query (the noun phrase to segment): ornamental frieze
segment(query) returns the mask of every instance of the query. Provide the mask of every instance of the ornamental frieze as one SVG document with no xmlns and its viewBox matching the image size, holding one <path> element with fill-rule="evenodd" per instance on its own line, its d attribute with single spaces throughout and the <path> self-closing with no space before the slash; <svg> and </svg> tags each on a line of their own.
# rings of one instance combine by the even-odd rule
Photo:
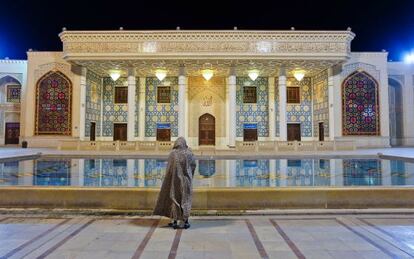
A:
<svg viewBox="0 0 414 259">
<path fill-rule="evenodd" d="M 134 54 L 130 56 L 137 58 L 141 56 L 179 57 L 180 55 L 195 56 L 199 54 L 215 54 L 225 56 L 256 55 L 273 57 L 278 55 L 301 54 L 312 56 L 331 54 L 335 57 L 347 58 L 350 53 L 350 43 L 354 36 L 351 31 L 337 32 L 294 32 L 232 32 L 176 32 L 172 33 L 166 32 L 162 33 L 152 32 L 99 32 L 92 33 L 84 32 L 71 32 L 65 31 L 60 34 L 63 44 L 63 50 L 66 58 L 77 57 L 115 57 L 119 54 Z"/>
</svg>

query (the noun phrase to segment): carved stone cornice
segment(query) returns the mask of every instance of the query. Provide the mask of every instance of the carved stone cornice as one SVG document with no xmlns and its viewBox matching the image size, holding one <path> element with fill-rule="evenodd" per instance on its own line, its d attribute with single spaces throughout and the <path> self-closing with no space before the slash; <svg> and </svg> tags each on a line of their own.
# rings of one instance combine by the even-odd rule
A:
<svg viewBox="0 0 414 259">
<path fill-rule="evenodd" d="M 325 59 L 346 60 L 350 55 L 350 44 L 355 35 L 350 31 L 182 31 L 64 31 L 59 35 L 63 43 L 64 58 L 68 60 L 98 60 L 109 59 L 113 60 L 126 59 L 149 59 L 153 58 L 172 59 L 190 59 L 209 58 L 226 59 L 241 58 L 252 59 L 256 58 L 305 59 Z"/>
</svg>

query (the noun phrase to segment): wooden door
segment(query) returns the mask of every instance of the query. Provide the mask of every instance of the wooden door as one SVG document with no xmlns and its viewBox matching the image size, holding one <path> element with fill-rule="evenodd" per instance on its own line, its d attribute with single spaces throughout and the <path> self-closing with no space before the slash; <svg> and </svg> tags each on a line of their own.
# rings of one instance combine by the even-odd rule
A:
<svg viewBox="0 0 414 259">
<path fill-rule="evenodd" d="M 324 124 L 323 122 L 319 122 L 318 126 L 319 128 L 319 141 L 324 141 Z"/>
<path fill-rule="evenodd" d="M 96 137 L 96 124 L 95 122 L 91 122 L 90 127 L 90 141 L 95 141 Z"/>
<path fill-rule="evenodd" d="M 115 125 L 114 123 L 114 131 L 113 140 L 116 141 L 127 141 L 127 124 L 116 123 Z"/>
<path fill-rule="evenodd" d="M 5 128 L 6 131 L 5 136 L 5 144 L 19 144 L 20 127 L 20 123 L 6 123 Z"/>
<path fill-rule="evenodd" d="M 243 132 L 244 141 L 257 141 L 258 139 L 257 129 L 244 129 Z"/>
<path fill-rule="evenodd" d="M 287 124 L 287 140 L 290 141 L 301 141 L 301 133 L 300 124 Z"/>
<path fill-rule="evenodd" d="M 199 117 L 199 145 L 215 145 L 215 119 L 213 115 L 207 113 Z"/>
<path fill-rule="evenodd" d="M 157 128 L 156 135 L 156 140 L 159 141 L 171 141 L 171 129 L 169 128 Z"/>
</svg>

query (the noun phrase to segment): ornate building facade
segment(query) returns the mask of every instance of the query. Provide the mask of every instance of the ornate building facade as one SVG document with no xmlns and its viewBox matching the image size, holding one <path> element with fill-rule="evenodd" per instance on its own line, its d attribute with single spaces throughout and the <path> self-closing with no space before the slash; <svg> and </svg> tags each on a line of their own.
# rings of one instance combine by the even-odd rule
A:
<svg viewBox="0 0 414 259">
<path fill-rule="evenodd" d="M 232 148 L 239 142 L 338 141 L 354 141 L 358 147 L 387 147 L 391 145 L 414 145 L 414 129 L 407 127 L 414 116 L 413 99 L 414 67 L 401 63 L 387 63 L 387 52 L 351 52 L 351 43 L 355 35 L 350 31 L 126 31 L 64 31 L 59 35 L 64 47 L 62 52 L 29 51 L 27 61 L 1 60 L 0 65 L 0 144 L 10 144 L 25 141 L 32 147 L 56 147 L 62 141 L 169 141 L 181 136 L 186 137 L 192 147 L 211 146 L 221 149 Z M 19 136 L 13 138 L 8 132 L 19 132 Z"/>
</svg>

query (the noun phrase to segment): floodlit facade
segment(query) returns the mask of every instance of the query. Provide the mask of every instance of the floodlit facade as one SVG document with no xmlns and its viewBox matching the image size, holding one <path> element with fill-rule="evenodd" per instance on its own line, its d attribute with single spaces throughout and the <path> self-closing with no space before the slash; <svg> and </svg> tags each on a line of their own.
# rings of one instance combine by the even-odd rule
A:
<svg viewBox="0 0 414 259">
<path fill-rule="evenodd" d="M 351 52 L 351 43 L 355 35 L 350 31 L 149 31 L 64 31 L 59 35 L 64 46 L 61 52 L 29 51 L 27 61 L 0 60 L 0 93 L 1 111 L 0 144 L 11 144 L 26 141 L 30 147 L 56 147 L 71 143 L 79 147 L 116 142 L 124 145 L 155 145 L 175 140 L 179 136 L 185 136 L 192 148 L 211 147 L 218 149 L 249 148 L 276 150 L 293 146 L 305 149 L 340 144 L 362 147 L 387 147 L 391 145 L 414 145 L 414 129 L 409 124 L 414 118 L 414 66 L 396 62 L 387 63 L 387 52 Z"/>
</svg>

